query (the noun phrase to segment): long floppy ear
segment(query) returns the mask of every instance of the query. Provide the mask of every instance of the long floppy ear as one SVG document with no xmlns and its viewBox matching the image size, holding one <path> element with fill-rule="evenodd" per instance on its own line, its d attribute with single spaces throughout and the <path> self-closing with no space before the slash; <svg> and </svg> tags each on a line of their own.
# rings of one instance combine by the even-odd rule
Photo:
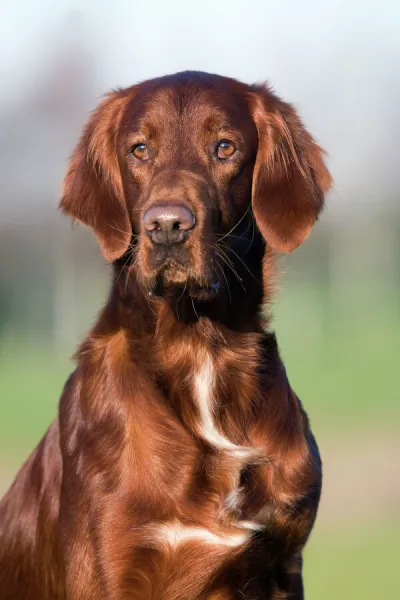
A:
<svg viewBox="0 0 400 600">
<path fill-rule="evenodd" d="M 124 109 L 130 97 L 118 92 L 111 92 L 92 114 L 85 126 L 81 137 L 72 155 L 64 182 L 62 198 L 59 207 L 61 211 L 93 229 L 99 241 L 103 254 L 107 260 L 113 261 L 122 256 L 129 246 L 132 233 L 130 220 L 124 194 L 116 147 L 117 137 Z"/>
<path fill-rule="evenodd" d="M 323 206 L 325 193 L 331 188 L 332 179 L 323 159 L 323 151 L 315 142 L 311 135 L 307 132 L 293 107 L 277 98 L 266 86 L 253 86 L 250 101 L 254 121 L 258 131 L 258 149 L 253 178 L 253 192 L 252 201 L 253 213 L 258 227 L 268 244 L 274 249 L 281 252 L 291 252 L 306 239 Z"/>
</svg>

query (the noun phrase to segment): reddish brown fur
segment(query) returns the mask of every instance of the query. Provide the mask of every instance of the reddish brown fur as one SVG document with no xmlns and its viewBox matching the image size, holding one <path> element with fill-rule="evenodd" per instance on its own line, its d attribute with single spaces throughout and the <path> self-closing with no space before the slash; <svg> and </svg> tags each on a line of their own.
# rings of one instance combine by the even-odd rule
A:
<svg viewBox="0 0 400 600">
<path fill-rule="evenodd" d="M 106 258 L 115 263 L 111 295 L 96 324 L 77 353 L 77 367 L 64 388 L 57 419 L 23 467 L 0 505 L 0 589 L 3 600 L 161 599 L 165 600 L 302 599 L 301 553 L 316 516 L 321 484 L 321 464 L 308 420 L 288 382 L 264 308 L 271 301 L 274 273 L 274 250 L 290 251 L 303 241 L 320 210 L 331 180 L 319 149 L 293 110 L 265 87 L 248 86 L 229 79 L 197 73 L 182 73 L 115 92 L 94 112 L 72 157 L 61 204 L 63 211 L 94 229 Z M 159 200 L 166 201 L 186 201 L 196 215 L 196 228 L 186 242 L 160 260 L 140 224 L 145 209 Z M 147 165 L 134 162 L 126 150 L 136 143 L 140 132 L 153 152 Z M 232 160 L 220 163 L 212 153 L 219 138 L 232 138 L 238 150 Z M 212 403 L 212 423 L 208 425 L 202 395 Z"/>
</svg>

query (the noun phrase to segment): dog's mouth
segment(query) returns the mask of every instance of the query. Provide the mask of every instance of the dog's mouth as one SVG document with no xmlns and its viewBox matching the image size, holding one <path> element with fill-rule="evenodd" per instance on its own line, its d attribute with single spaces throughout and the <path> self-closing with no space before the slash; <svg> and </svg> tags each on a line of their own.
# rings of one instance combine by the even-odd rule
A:
<svg viewBox="0 0 400 600">
<path fill-rule="evenodd" d="M 165 283 L 162 277 L 157 277 L 154 286 L 148 290 L 148 295 L 154 297 L 164 298 L 167 296 L 172 294 L 179 301 L 185 297 L 189 297 L 195 300 L 203 301 L 207 301 L 217 296 L 220 290 L 220 283 L 216 281 L 210 284 L 188 283 L 184 285 L 170 285 Z"/>
<path fill-rule="evenodd" d="M 187 296 L 200 300 L 207 300 L 216 296 L 220 291 L 220 282 L 215 278 L 210 278 L 202 276 L 197 273 L 191 268 L 187 267 L 172 259 L 168 259 L 150 276 L 143 281 L 148 295 L 158 297 L 165 297 L 171 294 L 180 298 Z"/>
<path fill-rule="evenodd" d="M 149 245 L 147 240 L 141 240 L 137 248 L 136 261 L 138 279 L 144 292 L 148 295 L 160 297 L 185 297 L 189 296 L 196 299 L 206 300 L 215 296 L 220 292 L 220 284 L 217 271 L 213 259 L 209 254 L 207 246 L 195 238 L 193 243 L 184 243 L 167 246 Z"/>
</svg>

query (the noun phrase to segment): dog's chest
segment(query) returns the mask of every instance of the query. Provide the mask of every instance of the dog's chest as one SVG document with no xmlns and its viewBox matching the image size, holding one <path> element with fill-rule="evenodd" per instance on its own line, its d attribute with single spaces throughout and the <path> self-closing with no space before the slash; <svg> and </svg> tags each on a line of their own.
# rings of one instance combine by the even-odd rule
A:
<svg viewBox="0 0 400 600">
<path fill-rule="evenodd" d="M 263 451 L 255 446 L 251 432 L 244 427 L 245 419 L 238 424 L 235 420 L 241 413 L 234 410 L 234 402 L 238 399 L 242 390 L 236 386 L 236 380 L 231 381 L 229 386 L 223 387 L 217 365 L 210 354 L 204 353 L 182 387 L 181 403 L 192 409 L 190 413 L 165 411 L 142 441 L 149 444 L 145 472 L 141 478 L 141 487 L 133 490 L 136 497 L 132 499 L 126 512 L 129 520 L 123 521 L 125 534 L 121 531 L 121 559 L 127 560 L 127 572 L 132 579 L 137 569 L 131 555 L 151 556 L 161 575 L 157 581 L 157 591 L 141 592 L 140 598 L 196 598 L 220 569 L 227 568 L 237 560 L 247 560 L 255 545 L 261 543 L 269 515 L 271 500 L 263 478 Z M 186 592 L 184 596 L 175 595 L 175 585 Z M 144 497 L 145 501 L 136 501 L 138 496 Z M 225 390 L 229 391 L 225 396 L 220 392 Z"/>
<path fill-rule="evenodd" d="M 200 444 L 194 440 L 195 444 L 206 449 L 199 451 L 193 473 L 193 477 L 188 481 L 188 485 L 173 501 L 167 517 L 155 520 L 150 517 L 147 523 L 141 528 L 140 543 L 176 560 L 184 553 L 189 556 L 192 551 L 203 560 L 209 560 L 210 556 L 214 555 L 218 563 L 223 557 L 245 549 L 255 531 L 259 531 L 263 527 L 257 521 L 243 516 L 241 509 L 245 500 L 244 491 L 241 485 L 241 472 L 254 462 L 257 452 L 256 448 L 240 445 L 229 439 L 227 432 L 222 430 L 216 417 L 218 407 L 216 367 L 210 355 L 205 354 L 198 369 L 194 371 L 191 377 L 190 396 L 195 408 L 196 418 L 192 420 L 190 427 L 195 438 L 201 440 Z M 176 465 L 176 479 L 182 478 L 182 463 Z M 171 440 L 172 446 L 176 440 Z"/>
<path fill-rule="evenodd" d="M 242 509 L 246 501 L 246 490 L 241 483 L 243 474 L 256 465 L 262 460 L 262 451 L 248 443 L 239 444 L 230 439 L 228 426 L 223 430 L 218 419 L 218 414 L 221 402 L 218 393 L 216 366 L 211 356 L 205 353 L 198 370 L 194 371 L 192 379 L 192 393 L 197 413 L 197 418 L 194 425 L 195 434 L 205 443 L 209 450 L 202 463 L 206 475 L 200 479 L 201 483 L 198 496 L 207 498 L 207 492 L 215 497 L 217 509 L 214 515 L 214 525 L 218 527 L 219 523 L 252 531 L 260 529 L 261 525 L 255 521 L 242 520 Z M 235 398 L 230 398 L 230 404 L 235 403 Z M 238 397 L 241 391 L 237 390 Z"/>
<path fill-rule="evenodd" d="M 193 379 L 193 397 L 196 408 L 198 412 L 198 419 L 196 425 L 196 433 L 208 444 L 217 451 L 224 451 L 242 454 L 244 449 L 230 441 L 226 435 L 222 433 L 215 418 L 215 414 L 218 407 L 218 400 L 216 396 L 216 367 L 210 355 L 205 353 L 203 357 L 203 361 L 198 370 L 194 372 Z"/>
<path fill-rule="evenodd" d="M 153 525 L 150 507 L 147 516 L 149 539 L 163 540 L 175 546 L 191 541 L 218 544 L 229 547 L 243 544 L 260 525 L 247 513 L 242 512 L 246 491 L 241 483 L 242 473 L 259 460 L 260 451 L 252 446 L 238 443 L 237 431 L 230 436 L 230 426 L 222 427 L 218 417 L 222 402 L 227 401 L 226 397 L 221 399 L 219 392 L 217 367 L 210 353 L 203 352 L 188 378 L 189 384 L 183 390 L 181 402 L 191 407 L 187 420 L 179 425 L 178 420 L 165 441 L 170 450 L 152 458 L 152 465 L 147 475 L 155 483 L 150 487 L 156 503 L 161 502 L 166 516 L 156 518 L 159 525 Z M 157 473 L 161 473 L 163 480 L 163 498 L 158 497 Z M 228 398 L 228 410 L 236 398 Z M 185 438 L 179 438 L 179 432 L 185 430 Z M 232 412 L 232 428 L 236 416 Z M 180 453 L 176 452 L 179 443 Z"/>
</svg>

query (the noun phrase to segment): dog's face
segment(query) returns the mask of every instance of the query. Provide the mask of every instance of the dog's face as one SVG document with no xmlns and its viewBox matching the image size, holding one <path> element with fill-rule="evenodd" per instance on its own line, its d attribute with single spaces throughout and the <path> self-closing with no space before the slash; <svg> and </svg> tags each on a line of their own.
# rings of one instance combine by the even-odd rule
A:
<svg viewBox="0 0 400 600">
<path fill-rule="evenodd" d="M 147 288 L 181 285 L 192 291 L 216 290 L 222 275 L 220 264 L 223 259 L 223 248 L 217 243 L 242 217 L 250 204 L 252 175 L 257 149 L 257 131 L 248 109 L 243 86 L 227 85 L 226 80 L 196 78 L 164 78 L 149 85 L 139 86 L 133 99 L 129 102 L 123 119 L 118 141 L 118 151 L 125 196 L 132 222 L 133 233 L 137 235 L 136 266 L 141 280 Z"/>
<path fill-rule="evenodd" d="M 188 72 L 154 80 L 111 94 L 90 118 L 71 161 L 61 206 L 64 211 L 94 228 L 107 259 L 113 261 L 131 251 L 139 281 L 147 290 L 184 285 L 190 293 L 214 293 L 226 279 L 225 268 L 230 263 L 229 250 L 241 261 L 246 261 L 245 253 L 240 256 L 245 241 L 249 245 L 254 240 L 253 221 L 268 245 L 279 251 L 291 251 L 304 240 L 322 207 L 324 194 L 330 186 L 330 176 L 323 162 L 321 150 L 305 130 L 294 110 L 263 87 L 248 86 L 234 80 L 212 75 Z"/>
</svg>

